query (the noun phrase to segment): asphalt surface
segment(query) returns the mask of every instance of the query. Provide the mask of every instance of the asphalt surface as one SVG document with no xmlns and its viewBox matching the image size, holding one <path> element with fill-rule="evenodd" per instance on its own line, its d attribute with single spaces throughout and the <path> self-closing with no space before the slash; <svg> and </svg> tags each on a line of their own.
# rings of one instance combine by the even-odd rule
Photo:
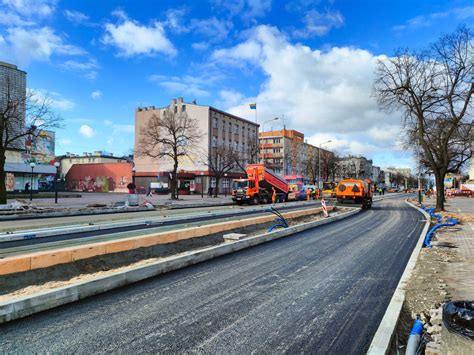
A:
<svg viewBox="0 0 474 355">
<path fill-rule="evenodd" d="M 203 215 L 201 212 L 198 217 L 194 214 L 186 215 L 177 220 L 168 221 L 164 219 L 160 223 L 155 223 L 149 226 L 143 224 L 134 226 L 129 226 L 116 228 L 65 234 L 60 234 L 45 237 L 28 239 L 22 239 L 11 241 L 0 241 L 0 258 L 29 254 L 35 252 L 58 249 L 93 243 L 116 240 L 143 235 L 168 231 L 179 229 L 196 227 L 208 224 L 227 222 L 269 214 L 270 205 L 264 206 L 257 206 L 257 210 L 248 208 L 248 207 L 224 211 L 229 214 L 222 216 Z M 277 209 L 281 212 L 285 212 L 320 207 L 320 202 L 314 202 L 309 205 L 304 205 L 292 204 L 282 205 Z"/>
<path fill-rule="evenodd" d="M 424 225 L 423 216 L 399 199 L 389 199 L 374 204 L 372 209 L 347 219 L 264 244 L 93 297 L 0 326 L 0 352 L 76 352 L 80 353 L 101 352 L 141 353 L 146 352 L 261 352 L 364 353 L 368 348 Z"/>
</svg>

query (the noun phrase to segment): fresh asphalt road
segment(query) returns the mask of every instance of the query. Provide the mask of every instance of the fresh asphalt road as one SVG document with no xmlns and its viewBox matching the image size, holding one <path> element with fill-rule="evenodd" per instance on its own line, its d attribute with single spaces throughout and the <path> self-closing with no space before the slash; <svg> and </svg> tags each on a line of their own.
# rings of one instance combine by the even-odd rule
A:
<svg viewBox="0 0 474 355">
<path fill-rule="evenodd" d="M 375 203 L 372 210 L 364 211 L 356 216 L 173 272 L 0 326 L 0 352 L 76 352 L 80 353 L 103 352 L 223 352 L 253 352 L 363 353 L 367 350 L 424 225 L 422 215 L 399 199 L 389 199 Z"/>
</svg>

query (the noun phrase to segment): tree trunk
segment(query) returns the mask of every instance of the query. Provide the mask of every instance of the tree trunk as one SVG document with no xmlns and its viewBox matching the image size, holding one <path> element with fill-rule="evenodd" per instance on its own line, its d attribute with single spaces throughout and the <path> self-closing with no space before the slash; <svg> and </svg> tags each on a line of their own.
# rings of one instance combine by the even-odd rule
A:
<svg viewBox="0 0 474 355">
<path fill-rule="evenodd" d="M 215 186 L 216 184 L 214 191 L 214 197 L 217 197 L 218 196 L 219 188 L 219 183 L 220 177 L 217 177 L 216 175 Z"/>
<path fill-rule="evenodd" d="M 7 202 L 7 195 L 6 186 L 5 179 L 6 181 L 5 164 L 6 159 L 5 156 L 5 150 L 0 150 L 0 204 L 6 204 Z"/>
<path fill-rule="evenodd" d="M 444 176 L 446 175 L 441 172 L 437 171 L 435 171 L 436 194 L 436 210 L 439 211 L 443 211 L 444 209 Z"/>
<path fill-rule="evenodd" d="M 178 194 L 178 181 L 177 177 L 178 163 L 177 159 L 175 159 L 173 169 L 173 177 L 171 187 L 171 199 L 173 200 L 177 200 L 179 195 Z"/>
</svg>

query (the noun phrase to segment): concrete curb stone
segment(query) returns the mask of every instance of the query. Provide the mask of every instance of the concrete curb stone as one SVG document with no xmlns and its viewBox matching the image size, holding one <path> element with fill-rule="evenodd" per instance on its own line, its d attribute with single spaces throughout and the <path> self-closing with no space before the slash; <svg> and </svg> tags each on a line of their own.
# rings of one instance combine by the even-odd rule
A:
<svg viewBox="0 0 474 355">
<path fill-rule="evenodd" d="M 0 302 L 0 324 L 82 299 L 167 272 L 182 268 L 263 243 L 322 225 L 343 219 L 359 213 L 361 208 L 355 208 L 348 212 L 324 219 L 303 224 L 233 242 L 184 253 L 177 256 L 169 257 L 153 263 L 118 272 L 114 274 L 100 277 L 90 280 L 52 290 L 40 292 L 31 295 Z"/>
<path fill-rule="evenodd" d="M 407 284 L 415 267 L 420 251 L 421 251 L 424 239 L 429 229 L 431 218 L 426 212 L 406 200 L 405 203 L 421 212 L 426 219 L 426 222 L 418 241 L 409 259 L 395 291 L 379 326 L 368 350 L 366 354 L 373 355 L 387 354 L 389 352 L 391 343 L 405 298 L 405 293 Z"/>
</svg>

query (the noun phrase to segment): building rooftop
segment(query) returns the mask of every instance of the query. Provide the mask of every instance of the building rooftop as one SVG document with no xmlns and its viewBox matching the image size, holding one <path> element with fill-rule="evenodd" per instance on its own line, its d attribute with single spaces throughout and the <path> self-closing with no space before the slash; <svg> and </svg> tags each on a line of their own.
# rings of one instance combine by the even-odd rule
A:
<svg viewBox="0 0 474 355">
<path fill-rule="evenodd" d="M 227 115 L 239 120 L 249 123 L 258 127 L 260 126 L 260 124 L 243 118 L 232 114 L 214 107 L 209 105 L 203 105 L 199 104 L 194 100 L 193 102 L 181 101 L 182 104 L 187 105 L 192 105 L 204 107 L 208 107 L 209 109 L 219 113 Z M 140 107 L 136 108 L 136 112 L 137 111 L 158 110 L 165 109 L 170 106 L 168 105 L 169 106 L 160 107 L 152 106 L 144 107 Z M 179 100 L 175 102 L 178 103 L 181 98 L 182 101 L 182 97 L 177 99 Z M 175 100 L 174 98 L 172 101 Z"/>
<path fill-rule="evenodd" d="M 18 67 L 16 65 L 8 63 L 1 61 L 0 62 L 0 66 L 3 66 L 8 68 L 13 69 L 20 71 L 24 73 L 26 73 L 25 71 L 18 69 Z"/>
</svg>

